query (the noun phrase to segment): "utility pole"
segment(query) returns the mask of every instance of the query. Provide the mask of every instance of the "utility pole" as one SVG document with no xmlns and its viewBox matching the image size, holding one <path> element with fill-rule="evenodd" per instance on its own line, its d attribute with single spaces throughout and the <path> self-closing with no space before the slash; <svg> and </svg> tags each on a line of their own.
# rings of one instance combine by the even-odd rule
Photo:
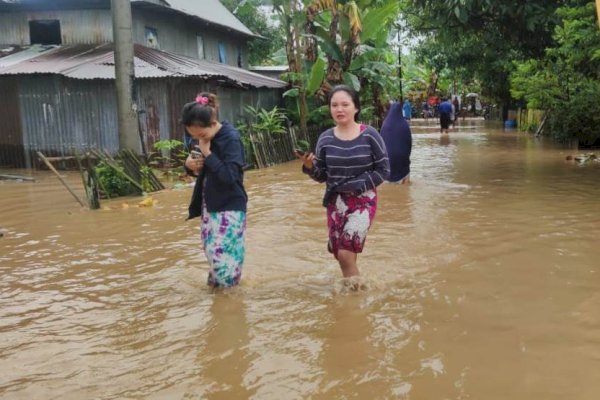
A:
<svg viewBox="0 0 600 400">
<path fill-rule="evenodd" d="M 138 134 L 138 117 L 135 103 L 133 99 L 134 69 L 134 55 L 132 25 L 132 16 L 130 0 L 111 0 L 111 5 L 113 29 L 113 34 L 116 84 L 119 137 L 119 145 L 120 149 L 132 149 L 139 152 L 141 145 Z"/>
<path fill-rule="evenodd" d="M 402 58 L 401 31 L 401 26 L 399 22 L 397 26 L 398 28 L 398 68 L 399 66 L 398 75 L 399 80 L 400 100 L 400 104 L 403 104 L 404 100 L 403 98 L 402 73 Z"/>
<path fill-rule="evenodd" d="M 596 0 L 596 7 L 598 18 L 598 22 L 600 28 L 600 0 Z"/>
</svg>

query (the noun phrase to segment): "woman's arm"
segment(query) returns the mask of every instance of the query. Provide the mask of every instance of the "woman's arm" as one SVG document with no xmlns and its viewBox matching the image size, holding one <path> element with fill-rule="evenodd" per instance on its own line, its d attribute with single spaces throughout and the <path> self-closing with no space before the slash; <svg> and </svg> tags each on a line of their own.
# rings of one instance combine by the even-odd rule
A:
<svg viewBox="0 0 600 400">
<path fill-rule="evenodd" d="M 304 173 L 308 174 L 312 179 L 318 182 L 323 182 L 327 181 L 326 149 L 323 145 L 324 141 L 322 138 L 319 138 L 313 161 L 313 165 L 310 169 L 303 165 L 302 169 Z"/>
<path fill-rule="evenodd" d="M 204 160 L 204 167 L 212 171 L 220 182 L 226 185 L 232 185 L 241 178 L 243 167 L 242 148 L 241 141 L 237 138 L 233 138 L 225 144 L 222 154 L 222 158 L 219 158 L 215 153 L 211 152 Z"/>
<path fill-rule="evenodd" d="M 373 158 L 374 166 L 373 170 L 368 172 L 371 177 L 375 187 L 379 185 L 389 178 L 390 170 L 389 158 L 385 144 L 380 134 L 373 128 L 373 132 L 369 132 L 371 147 Z"/>
</svg>

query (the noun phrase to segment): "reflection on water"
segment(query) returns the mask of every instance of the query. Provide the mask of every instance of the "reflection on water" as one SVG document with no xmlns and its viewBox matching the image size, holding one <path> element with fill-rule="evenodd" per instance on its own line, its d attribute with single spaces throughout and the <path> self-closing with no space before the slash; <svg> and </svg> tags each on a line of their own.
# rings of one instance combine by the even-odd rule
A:
<svg viewBox="0 0 600 400">
<path fill-rule="evenodd" d="M 0 267 L 0 396 L 4 399 L 244 398 L 265 399 L 401 398 L 410 399 L 597 399 L 599 395 L 600 281 L 596 245 L 600 230 L 600 166 L 567 164 L 564 160 L 570 150 L 514 132 L 504 132 L 468 121 L 444 137 L 433 122 L 413 125 L 412 185 L 382 185 L 378 215 L 358 263 L 370 289 L 359 293 L 341 292 L 340 271 L 326 249 L 326 215 L 320 203 L 323 188 L 301 174 L 297 162 L 248 173 L 247 186 L 250 197 L 247 262 L 242 286 L 228 294 L 212 294 L 205 286 L 207 265 L 201 253 L 197 222 L 184 222 L 190 190 L 157 193 L 156 208 L 135 208 L 136 199 L 107 201 L 105 211 L 82 211 L 51 174 L 37 172 L 35 183 L 0 182 Z M 68 172 L 67 177 L 77 186 L 79 177 Z"/>
</svg>

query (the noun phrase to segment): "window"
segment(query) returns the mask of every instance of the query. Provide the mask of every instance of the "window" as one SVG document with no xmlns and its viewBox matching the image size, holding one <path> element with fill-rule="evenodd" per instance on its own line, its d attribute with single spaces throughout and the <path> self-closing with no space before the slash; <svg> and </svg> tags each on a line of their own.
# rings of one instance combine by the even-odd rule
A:
<svg viewBox="0 0 600 400">
<path fill-rule="evenodd" d="M 145 27 L 145 34 L 146 46 L 152 48 L 159 49 L 160 47 L 159 48 L 158 34 L 156 29 L 151 27 Z"/>
<path fill-rule="evenodd" d="M 239 68 L 243 68 L 242 50 L 241 46 L 238 45 L 237 48 L 237 65 Z"/>
<path fill-rule="evenodd" d="M 197 35 L 197 43 L 198 57 L 199 59 L 203 59 L 205 58 L 204 45 L 204 41 L 202 36 L 201 35 Z"/>
<path fill-rule="evenodd" d="M 33 20 L 29 21 L 30 37 L 30 44 L 56 45 L 62 44 L 60 24 L 59 20 Z"/>
<path fill-rule="evenodd" d="M 219 42 L 218 44 L 219 62 L 222 63 L 226 64 L 227 62 L 227 57 L 225 44 L 223 42 Z"/>
</svg>

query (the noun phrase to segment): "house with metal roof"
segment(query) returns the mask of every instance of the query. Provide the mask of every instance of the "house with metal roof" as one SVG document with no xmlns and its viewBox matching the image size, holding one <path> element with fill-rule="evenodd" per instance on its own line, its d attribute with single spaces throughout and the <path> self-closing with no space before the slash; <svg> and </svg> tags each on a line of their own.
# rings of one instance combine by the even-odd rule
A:
<svg viewBox="0 0 600 400">
<path fill-rule="evenodd" d="M 4 119 L 0 126 L 0 166 L 31 167 L 36 164 L 33 154 L 37 150 L 53 156 L 71 155 L 74 149 L 101 148 L 115 153 L 119 146 L 110 0 L 0 0 L 0 105 Z M 139 117 L 140 150 L 150 151 L 157 140 L 182 138 L 183 130 L 178 121 L 181 108 L 200 91 L 216 92 L 220 100 L 220 118 L 235 122 L 242 117 L 245 104 L 268 108 L 280 103 L 282 91 L 287 83 L 249 71 L 247 63 L 247 43 L 259 35 L 250 31 L 217 0 L 132 0 L 135 81 L 134 90 Z"/>
</svg>

